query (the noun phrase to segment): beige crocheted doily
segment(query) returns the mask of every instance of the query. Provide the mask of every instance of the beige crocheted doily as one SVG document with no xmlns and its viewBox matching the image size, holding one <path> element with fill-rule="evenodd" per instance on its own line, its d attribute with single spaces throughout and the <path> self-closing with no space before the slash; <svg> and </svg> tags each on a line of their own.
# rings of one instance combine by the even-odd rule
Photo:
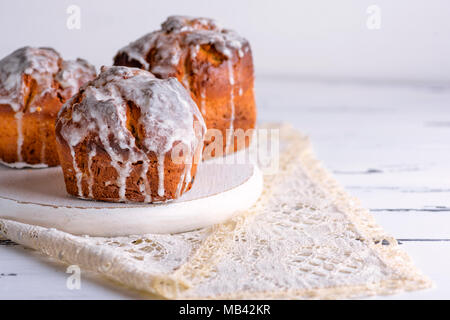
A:
<svg viewBox="0 0 450 320">
<path fill-rule="evenodd" d="M 77 264 L 83 270 L 90 270 L 132 288 L 149 292 L 169 299 L 223 298 L 254 299 L 278 298 L 287 299 L 319 298 L 324 299 L 359 297 L 377 294 L 390 294 L 406 290 L 414 290 L 429 287 L 431 283 L 414 266 L 411 260 L 399 247 L 395 239 L 386 234 L 375 222 L 369 212 L 361 207 L 357 200 L 344 192 L 334 179 L 322 166 L 312 153 L 308 139 L 287 125 L 280 128 L 280 145 L 281 149 L 280 168 L 278 174 L 265 176 L 265 188 L 262 196 L 253 208 L 224 224 L 196 231 L 172 235 L 153 235 L 108 238 L 76 236 L 55 230 L 0 219 L 0 233 L 11 240 L 37 250 L 67 264 Z"/>
</svg>

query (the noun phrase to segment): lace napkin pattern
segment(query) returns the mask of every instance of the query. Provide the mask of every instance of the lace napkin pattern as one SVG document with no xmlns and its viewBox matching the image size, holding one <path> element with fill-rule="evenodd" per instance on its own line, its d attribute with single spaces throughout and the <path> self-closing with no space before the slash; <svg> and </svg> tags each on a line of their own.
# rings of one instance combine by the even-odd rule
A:
<svg viewBox="0 0 450 320">
<path fill-rule="evenodd" d="M 195 231 L 169 235 L 152 234 L 112 238 L 77 236 L 56 230 L 0 219 L 0 234 L 13 241 L 41 252 L 65 264 L 77 265 L 83 270 L 89 270 L 128 287 L 167 299 L 322 299 L 353 298 L 381 294 L 388 294 L 430 287 L 431 282 L 416 269 L 408 255 L 401 250 L 396 240 L 387 234 L 375 222 L 371 214 L 359 204 L 358 200 L 348 195 L 315 157 L 307 138 L 288 125 L 278 126 L 266 124 L 265 128 L 279 128 L 281 155 L 277 174 L 264 176 L 264 193 L 252 208 L 223 224 Z"/>
</svg>

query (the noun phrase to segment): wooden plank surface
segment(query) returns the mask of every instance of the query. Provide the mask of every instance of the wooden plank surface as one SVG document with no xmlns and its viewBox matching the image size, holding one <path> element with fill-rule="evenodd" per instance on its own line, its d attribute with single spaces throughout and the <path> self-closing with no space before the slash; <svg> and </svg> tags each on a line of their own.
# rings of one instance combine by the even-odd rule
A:
<svg viewBox="0 0 450 320">
<path fill-rule="evenodd" d="M 400 240 L 404 249 L 411 255 L 419 268 L 435 282 L 436 287 L 429 290 L 403 294 L 382 298 L 399 299 L 450 299 L 450 188 L 450 86 L 427 85 L 418 83 L 313 81 L 275 77 L 266 77 L 257 79 L 256 90 L 260 122 L 288 121 L 305 133 L 309 135 L 318 156 L 346 189 L 361 200 L 362 204 L 371 210 L 377 220 L 387 231 Z M 88 275 L 83 277 L 82 290 L 68 290 L 65 283 L 68 276 L 65 272 L 65 268 L 36 255 L 21 247 L 0 241 L 0 298 L 52 298 L 73 299 L 79 298 L 118 299 L 139 297 L 136 293 L 128 291 Z"/>
</svg>

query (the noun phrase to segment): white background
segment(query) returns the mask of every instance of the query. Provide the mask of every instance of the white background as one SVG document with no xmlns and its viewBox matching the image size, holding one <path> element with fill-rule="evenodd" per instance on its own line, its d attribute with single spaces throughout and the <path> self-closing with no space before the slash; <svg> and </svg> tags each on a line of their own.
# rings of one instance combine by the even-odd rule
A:
<svg viewBox="0 0 450 320">
<path fill-rule="evenodd" d="M 181 1 L 156 0 L 98 1 L 64 1 L 0 0 L 0 58 L 24 45 L 55 47 L 66 58 L 84 57 L 98 66 L 111 64 L 112 58 L 118 49 L 144 34 L 158 28 L 167 15 L 178 14 L 213 17 L 247 37 L 252 44 L 256 70 L 256 90 L 259 122 L 288 121 L 310 137 L 317 155 L 345 188 L 360 200 L 387 232 L 400 240 L 402 248 L 412 257 L 416 265 L 435 282 L 435 289 L 393 296 L 388 298 L 407 298 L 450 299 L 450 112 L 450 0 L 352 0 L 246 1 L 242 0 L 210 1 L 189 0 Z M 141 297 L 134 292 L 83 274 L 82 290 L 67 291 L 65 267 L 38 256 L 20 246 L 0 244 L 0 299 L 11 298 L 94 298 L 99 299 Z M 81 8 L 81 30 L 66 29 L 67 7 L 73 3 Z M 380 30 L 369 30 L 366 26 L 368 5 L 377 5 L 382 9 Z"/>
<path fill-rule="evenodd" d="M 338 0 L 291 1 L 241 0 L 211 1 L 191 0 L 144 0 L 113 1 L 109 0 L 42 0 L 38 1 L 20 0 L 1 0 L 0 5 L 0 58 L 23 45 L 52 46 L 68 58 L 83 57 L 98 66 L 111 64 L 112 58 L 118 49 L 144 34 L 158 28 L 160 24 L 168 15 L 177 14 L 212 17 L 220 21 L 223 25 L 234 29 L 250 40 L 253 48 L 257 75 L 285 75 L 306 78 L 362 79 L 441 82 L 450 82 L 450 0 Z M 66 27 L 67 7 L 73 3 L 81 8 L 81 30 L 70 30 Z M 376 4 L 381 10 L 381 30 L 369 30 L 366 25 L 368 6 Z"/>
</svg>

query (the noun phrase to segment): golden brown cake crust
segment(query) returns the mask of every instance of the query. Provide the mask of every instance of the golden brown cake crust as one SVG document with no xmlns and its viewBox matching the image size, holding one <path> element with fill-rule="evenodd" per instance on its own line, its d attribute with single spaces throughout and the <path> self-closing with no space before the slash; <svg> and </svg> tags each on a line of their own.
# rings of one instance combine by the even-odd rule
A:
<svg viewBox="0 0 450 320">
<path fill-rule="evenodd" d="M 238 35 L 233 31 L 221 28 L 214 20 L 203 18 L 193 18 L 174 16 L 167 19 L 162 25 L 162 29 L 146 35 L 120 50 L 114 59 L 114 64 L 141 68 L 150 71 L 160 78 L 176 77 L 191 93 L 192 97 L 197 104 L 204 118 L 209 131 L 205 143 L 205 148 L 211 142 L 214 132 L 210 129 L 217 129 L 222 132 L 224 152 L 236 151 L 243 146 L 232 143 L 233 139 L 231 135 L 236 128 L 246 130 L 255 128 L 256 116 L 256 109 L 254 93 L 254 72 L 251 48 L 248 41 Z"/>
<path fill-rule="evenodd" d="M 99 76 L 84 87 L 63 106 L 56 123 L 57 147 L 68 193 L 77 197 L 112 202 L 163 202 L 177 198 L 190 189 L 194 180 L 198 163 L 200 159 L 206 127 L 203 119 L 197 107 L 184 87 L 175 79 L 160 80 L 154 77 L 151 73 L 139 69 L 124 67 L 103 68 Z"/>
<path fill-rule="evenodd" d="M 83 83 L 94 78 L 96 74 L 94 67 L 81 59 L 74 61 L 64 61 L 57 52 L 50 48 L 37 48 L 25 47 L 15 51 L 0 61 L 0 162 L 13 167 L 46 166 L 57 166 L 59 162 L 56 145 L 54 125 L 57 114 L 64 102 L 76 92 Z"/>
</svg>

